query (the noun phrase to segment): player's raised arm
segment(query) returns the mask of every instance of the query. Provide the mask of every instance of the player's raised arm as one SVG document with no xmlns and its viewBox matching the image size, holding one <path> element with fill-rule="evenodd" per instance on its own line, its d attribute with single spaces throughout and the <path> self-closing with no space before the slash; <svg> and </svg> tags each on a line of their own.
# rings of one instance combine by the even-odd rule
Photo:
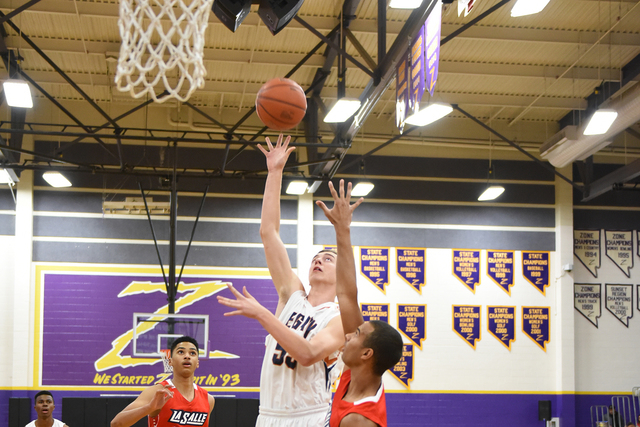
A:
<svg viewBox="0 0 640 427">
<path fill-rule="evenodd" d="M 281 133 L 274 147 L 267 136 L 266 140 L 268 151 L 259 145 L 259 149 L 263 152 L 266 158 L 268 174 L 265 186 L 262 208 L 260 234 L 264 248 L 268 267 L 281 302 L 286 302 L 292 293 L 303 288 L 302 283 L 292 270 L 291 264 L 285 247 L 280 237 L 280 200 L 283 172 L 284 167 L 289 156 L 296 147 L 288 147 L 290 135 L 284 141 Z"/>
<path fill-rule="evenodd" d="M 336 276 L 337 284 L 336 289 L 343 327 L 345 334 L 354 332 L 364 321 L 358 304 L 357 293 L 357 278 L 354 258 L 350 235 L 350 228 L 353 212 L 362 202 L 363 198 L 358 199 L 354 204 L 350 204 L 352 183 L 349 183 L 345 195 L 344 180 L 340 180 L 339 193 L 335 190 L 333 184 L 329 181 L 329 187 L 334 200 L 334 205 L 331 210 L 321 201 L 315 202 L 323 211 L 325 215 L 333 225 L 335 230 L 338 253 L 336 264 Z"/>
<path fill-rule="evenodd" d="M 130 427 L 145 416 L 155 416 L 162 408 L 167 401 L 173 396 L 173 392 L 166 387 L 161 385 L 154 385 L 144 390 L 135 401 L 130 404 L 117 415 L 110 423 L 110 427 Z"/>
</svg>

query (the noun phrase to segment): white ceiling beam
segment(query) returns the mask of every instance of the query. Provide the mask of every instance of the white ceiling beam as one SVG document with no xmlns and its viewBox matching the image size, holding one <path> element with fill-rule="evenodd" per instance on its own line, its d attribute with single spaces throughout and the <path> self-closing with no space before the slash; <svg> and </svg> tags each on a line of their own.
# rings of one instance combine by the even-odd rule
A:
<svg viewBox="0 0 640 427">
<path fill-rule="evenodd" d="M 599 36 L 598 31 L 582 31 L 554 29 L 505 28 L 489 26 L 475 25 L 455 38 L 461 40 L 472 40 L 516 42 L 527 42 L 584 45 L 590 45 L 596 42 Z M 48 0 L 34 5 L 22 13 L 45 13 L 49 15 L 61 15 L 99 18 L 117 20 L 119 16 L 119 8 L 117 4 L 78 2 L 71 2 L 67 0 Z M 302 16 L 305 21 L 321 32 L 328 32 L 338 24 L 338 19 L 331 17 Z M 350 29 L 354 34 L 362 33 L 377 34 L 378 27 L 376 19 L 355 19 L 350 25 Z M 640 46 L 640 33 L 611 33 L 611 44 L 625 46 Z M 387 35 L 396 37 L 405 22 L 387 22 Z M 257 13 L 250 13 L 243 22 L 242 27 L 262 25 Z M 444 23 L 442 27 L 442 37 L 444 38 L 462 26 Z M 221 30 L 228 31 L 218 20 L 216 16 L 211 13 L 209 25 Z M 295 21 L 291 21 L 283 31 L 290 29 L 307 30 Z M 0 8 L 5 13 L 11 12 L 11 8 Z M 73 5 L 77 5 L 78 14 Z"/>
</svg>

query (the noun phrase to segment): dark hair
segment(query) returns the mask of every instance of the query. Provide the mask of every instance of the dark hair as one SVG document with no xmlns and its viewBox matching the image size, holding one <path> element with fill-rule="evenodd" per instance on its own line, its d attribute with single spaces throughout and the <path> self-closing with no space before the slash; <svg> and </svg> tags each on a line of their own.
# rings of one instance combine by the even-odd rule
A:
<svg viewBox="0 0 640 427">
<path fill-rule="evenodd" d="M 48 391 L 44 390 L 37 393 L 34 398 L 34 401 L 37 402 L 38 397 L 42 395 L 47 395 L 51 396 L 52 401 L 54 400 L 53 397 L 53 395 Z"/>
<path fill-rule="evenodd" d="M 367 335 L 362 346 L 373 349 L 373 359 L 374 363 L 373 368 L 376 375 L 382 376 L 386 370 L 390 369 L 399 362 L 402 356 L 403 344 L 402 339 L 398 331 L 385 322 L 376 320 L 368 322 L 373 326 L 373 331 Z"/>
<path fill-rule="evenodd" d="M 314 258 L 320 254 L 323 253 L 331 253 L 337 256 L 337 251 L 336 249 L 328 248 L 327 249 L 323 249 L 319 251 L 315 256 L 314 254 Z"/>
<path fill-rule="evenodd" d="M 174 351 L 178 344 L 184 342 L 188 342 L 194 345 L 199 354 L 199 348 L 198 343 L 194 338 L 187 336 L 181 336 L 183 337 L 176 338 L 173 342 L 171 346 L 170 356 L 171 355 L 172 357 Z"/>
</svg>

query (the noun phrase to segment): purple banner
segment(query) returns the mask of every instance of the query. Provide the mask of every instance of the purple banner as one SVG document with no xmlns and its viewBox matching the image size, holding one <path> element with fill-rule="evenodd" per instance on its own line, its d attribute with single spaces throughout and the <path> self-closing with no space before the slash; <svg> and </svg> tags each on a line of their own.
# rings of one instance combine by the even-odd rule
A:
<svg viewBox="0 0 640 427">
<path fill-rule="evenodd" d="M 508 294 L 510 295 L 510 289 L 513 285 L 514 281 L 513 269 L 514 265 L 514 251 L 495 251 L 487 250 L 487 273 L 492 280 L 502 289 Z"/>
<path fill-rule="evenodd" d="M 416 113 L 420 108 L 420 102 L 424 93 L 425 87 L 425 70 L 424 66 L 425 56 L 425 46 L 424 42 L 425 30 L 425 26 L 423 25 L 416 36 L 413 40 L 410 46 L 410 92 L 409 103 L 410 115 Z"/>
<path fill-rule="evenodd" d="M 481 306 L 459 306 L 453 305 L 453 331 L 475 350 L 477 341 L 481 340 Z"/>
<path fill-rule="evenodd" d="M 414 344 L 419 348 L 422 349 L 422 342 L 426 337 L 426 305 L 408 305 L 398 304 L 398 322 L 397 320 L 398 329 Z"/>
<path fill-rule="evenodd" d="M 522 306 L 522 331 L 542 349 L 546 352 L 546 343 L 550 342 L 550 328 L 549 307 L 526 307 Z"/>
<path fill-rule="evenodd" d="M 397 274 L 408 284 L 420 294 L 421 294 L 421 287 L 426 284 L 426 249 L 404 248 L 396 248 L 396 258 Z"/>
<path fill-rule="evenodd" d="M 407 116 L 409 109 L 409 83 L 408 72 L 409 60 L 408 55 L 403 59 L 399 61 L 397 68 L 396 87 L 396 125 L 401 134 L 404 126 L 404 122 Z"/>
<path fill-rule="evenodd" d="M 424 26 L 425 32 L 425 44 L 426 82 L 426 87 L 432 97 L 434 92 L 438 74 L 441 27 L 442 6 L 440 2 L 437 2 L 427 19 Z"/>
<path fill-rule="evenodd" d="M 376 320 L 383 321 L 387 323 L 389 322 L 389 304 L 366 304 L 364 303 L 360 305 L 363 318 L 365 322 Z"/>
<path fill-rule="evenodd" d="M 414 353 L 414 345 L 403 345 L 402 356 L 400 360 L 389 372 L 394 376 L 408 389 L 410 389 L 409 383 L 413 380 Z"/>
<path fill-rule="evenodd" d="M 532 252 L 522 251 L 523 269 L 523 276 L 545 296 L 546 287 L 549 286 L 549 279 L 550 275 L 549 270 L 549 252 Z"/>
<path fill-rule="evenodd" d="M 515 341 L 515 306 L 487 306 L 488 320 L 488 331 L 510 351 L 511 342 Z"/>
<path fill-rule="evenodd" d="M 389 284 L 389 272 L 388 268 L 389 258 L 389 248 L 371 247 L 360 247 L 360 257 L 361 273 L 373 284 L 384 293 L 386 293 L 385 286 Z"/>
<path fill-rule="evenodd" d="M 36 340 L 42 344 L 39 353 L 41 364 L 41 386 L 75 385 L 80 386 L 147 386 L 162 378 L 163 366 L 160 358 L 133 357 L 133 313 L 167 313 L 167 296 L 162 276 L 127 273 L 124 269 L 125 273 L 44 273 L 36 291 L 42 296 L 41 319 L 36 329 Z M 240 291 L 244 286 L 267 308 L 274 311 L 277 303 L 277 295 L 270 278 L 244 278 L 202 276 L 185 278 L 178 289 L 175 311 L 179 314 L 209 315 L 209 355 L 201 357 L 200 366 L 196 372 L 197 384 L 215 387 L 258 387 L 266 333 L 256 321 L 242 316 L 223 317 L 229 309 L 217 303 L 215 294 L 233 297 L 226 285 L 229 281 Z"/>
<path fill-rule="evenodd" d="M 473 292 L 475 293 L 475 287 L 480 285 L 480 250 L 457 250 L 453 249 L 453 274 L 466 286 Z"/>
</svg>

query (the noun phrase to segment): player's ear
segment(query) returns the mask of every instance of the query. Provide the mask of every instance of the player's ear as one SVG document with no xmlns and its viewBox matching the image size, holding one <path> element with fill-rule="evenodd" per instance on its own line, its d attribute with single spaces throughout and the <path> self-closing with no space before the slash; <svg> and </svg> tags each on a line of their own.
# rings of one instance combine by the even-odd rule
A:
<svg viewBox="0 0 640 427">
<path fill-rule="evenodd" d="M 368 360 L 372 358 L 374 353 L 373 349 L 369 348 L 365 348 L 361 356 L 362 359 L 364 360 Z"/>
</svg>

